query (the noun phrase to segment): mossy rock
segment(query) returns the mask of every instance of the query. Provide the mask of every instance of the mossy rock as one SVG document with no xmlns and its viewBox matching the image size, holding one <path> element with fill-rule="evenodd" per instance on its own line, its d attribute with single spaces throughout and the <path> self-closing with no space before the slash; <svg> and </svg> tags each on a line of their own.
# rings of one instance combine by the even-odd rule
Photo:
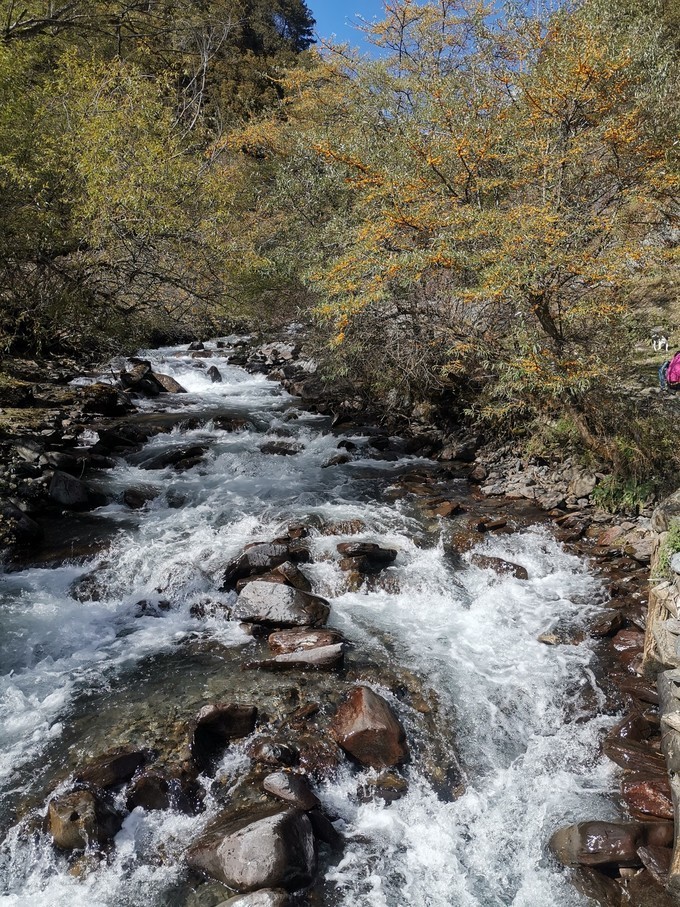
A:
<svg viewBox="0 0 680 907">
<path fill-rule="evenodd" d="M 33 403 L 33 391 L 32 386 L 26 382 L 13 378 L 5 374 L 0 373 L 0 407 L 22 408 L 31 406 Z"/>
</svg>

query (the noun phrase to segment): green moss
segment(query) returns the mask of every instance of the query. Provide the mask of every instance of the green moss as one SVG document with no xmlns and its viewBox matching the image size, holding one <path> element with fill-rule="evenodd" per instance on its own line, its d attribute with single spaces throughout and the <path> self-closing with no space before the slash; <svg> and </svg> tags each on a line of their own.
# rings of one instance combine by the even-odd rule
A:
<svg viewBox="0 0 680 907">
<path fill-rule="evenodd" d="M 610 512 L 629 511 L 638 512 L 645 503 L 654 489 L 653 483 L 649 481 L 639 481 L 635 479 L 621 479 L 615 476 L 607 476 L 596 487 L 592 493 L 592 500 L 598 506 Z"/>
<path fill-rule="evenodd" d="M 670 563 L 674 554 L 680 552 L 680 520 L 676 520 L 671 521 L 666 539 L 659 550 L 654 575 L 655 578 L 671 579 Z"/>
</svg>

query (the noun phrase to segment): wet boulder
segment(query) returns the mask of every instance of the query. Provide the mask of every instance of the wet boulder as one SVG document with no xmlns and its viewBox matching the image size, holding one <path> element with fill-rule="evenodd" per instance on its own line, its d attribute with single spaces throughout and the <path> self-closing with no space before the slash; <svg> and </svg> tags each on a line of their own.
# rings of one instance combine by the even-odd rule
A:
<svg viewBox="0 0 680 907">
<path fill-rule="evenodd" d="M 222 376 L 220 372 L 217 367 L 213 365 L 207 371 L 207 375 L 210 379 L 212 383 L 222 383 Z"/>
<path fill-rule="evenodd" d="M 106 500 L 104 495 L 94 491 L 83 481 L 57 469 L 53 474 L 49 488 L 49 497 L 56 503 L 69 510 L 80 511 L 90 510 L 105 504 Z"/>
<path fill-rule="evenodd" d="M 639 848 L 638 853 L 644 866 L 657 883 L 665 887 L 667 885 L 672 862 L 673 851 L 671 847 L 646 846 Z"/>
<path fill-rule="evenodd" d="M 10 501 L 0 501 L 0 547 L 13 545 L 22 546 L 29 546 L 39 543 L 43 536 L 43 530 L 32 518 L 27 515 L 18 507 Z"/>
<path fill-rule="evenodd" d="M 260 818 L 223 819 L 210 828 L 189 851 L 187 861 L 191 869 L 198 870 L 240 892 L 249 892 L 264 888 L 284 888 L 291 891 L 304 887 L 312 881 L 316 870 L 316 845 L 310 820 L 302 811 L 294 809 L 266 814 Z"/>
<path fill-rule="evenodd" d="M 274 655 L 280 655 L 298 652 L 315 648 L 332 646 L 344 641 L 342 634 L 335 630 L 321 629 L 317 630 L 307 629 L 291 629 L 278 631 L 269 635 L 268 642 L 270 648 Z"/>
<path fill-rule="evenodd" d="M 187 349 L 191 352 L 204 350 L 204 343 L 200 341 L 193 341 L 188 345 Z"/>
<path fill-rule="evenodd" d="M 287 892 L 280 889 L 261 889 L 251 893 L 242 895 L 238 895 L 220 903 L 216 907 L 286 907 L 290 902 Z"/>
<path fill-rule="evenodd" d="M 358 791 L 359 798 L 363 802 L 369 802 L 378 799 L 388 803 L 393 802 L 403 797 L 408 791 L 408 781 L 395 772 L 391 771 L 382 771 L 377 778 L 372 778 L 361 785 Z"/>
<path fill-rule="evenodd" d="M 247 736 L 254 730 L 257 717 L 257 709 L 253 706 L 244 706 L 236 704 L 214 704 L 203 707 L 190 726 L 190 754 L 199 771 L 204 772 L 211 770 L 216 760 L 220 757 L 231 740 Z"/>
<path fill-rule="evenodd" d="M 622 795 L 633 815 L 642 818 L 656 818 L 672 820 L 674 815 L 670 783 L 668 778 L 654 776 L 650 777 L 634 776 L 629 778 L 624 778 L 621 787 Z"/>
<path fill-rule="evenodd" d="M 623 626 L 625 622 L 624 616 L 619 609 L 606 609 L 599 614 L 590 626 L 590 635 L 595 638 L 604 638 L 615 635 Z"/>
<path fill-rule="evenodd" d="M 130 509 L 135 510 L 141 509 L 158 496 L 158 490 L 149 486 L 137 486 L 126 489 L 123 494 L 123 501 Z"/>
<path fill-rule="evenodd" d="M 109 565 L 105 563 L 84 574 L 79 578 L 73 582 L 69 588 L 69 594 L 75 599 L 80 602 L 93 601 L 100 601 L 106 596 L 108 584 L 108 580 L 106 571 Z"/>
<path fill-rule="evenodd" d="M 383 548 L 379 545 L 374 543 L 360 542 L 345 542 L 337 545 L 337 550 L 343 557 L 349 559 L 360 559 L 361 563 L 371 569 L 381 569 L 393 563 L 397 556 L 397 551 L 393 549 Z"/>
<path fill-rule="evenodd" d="M 644 774 L 652 774 L 662 777 L 666 777 L 667 772 L 665 759 L 661 753 L 655 751 L 644 741 L 639 742 L 632 739 L 620 739 L 607 737 L 602 745 L 603 753 L 610 759 L 622 768 Z"/>
<path fill-rule="evenodd" d="M 296 807 L 305 811 L 320 807 L 320 802 L 318 798 L 313 792 L 308 781 L 305 776 L 282 771 L 270 774 L 264 779 L 263 786 L 264 790 L 276 797 Z"/>
<path fill-rule="evenodd" d="M 526 569 L 520 565 L 495 557 L 486 556 L 479 554 L 473 554 L 470 558 L 470 563 L 480 569 L 489 569 L 500 575 L 511 575 L 516 578 L 522 580 L 528 580 L 528 573 Z"/>
<path fill-rule="evenodd" d="M 122 816 L 97 794 L 90 790 L 79 790 L 56 796 L 50 800 L 44 825 L 57 846 L 65 850 L 80 850 L 92 845 L 104 845 L 115 836 L 122 826 Z"/>
<path fill-rule="evenodd" d="M 111 385 L 102 383 L 95 383 L 80 390 L 80 394 L 82 398 L 82 412 L 89 414 L 93 413 L 108 416 L 120 415 L 131 409 L 132 405 L 128 397 L 117 388 Z"/>
<path fill-rule="evenodd" d="M 339 643 L 332 645 L 316 647 L 311 649 L 278 655 L 271 659 L 248 663 L 244 666 L 249 669 L 259 669 L 275 671 L 294 670 L 308 670 L 327 671 L 339 669 L 342 665 L 344 660 L 344 643 Z"/>
<path fill-rule="evenodd" d="M 259 574 L 268 572 L 285 563 L 289 557 L 288 545 L 284 543 L 255 543 L 244 550 L 242 554 L 228 563 L 223 577 L 223 589 L 233 589 L 239 580 Z"/>
<path fill-rule="evenodd" d="M 335 466 L 344 465 L 351 461 L 351 456 L 347 453 L 340 452 L 330 456 L 321 464 L 321 468 L 330 468 Z"/>
<path fill-rule="evenodd" d="M 236 583 L 236 589 L 239 593 L 250 582 L 256 580 L 290 586 L 305 592 L 311 592 L 312 584 L 294 563 L 287 561 L 270 571 L 261 574 L 257 574 L 240 579 Z"/>
<path fill-rule="evenodd" d="M 157 771 L 145 771 L 134 780 L 127 793 L 126 808 L 131 811 L 139 806 L 148 811 L 171 809 L 187 813 L 196 812 L 197 802 L 196 796 L 191 796 L 192 791 L 187 791 L 179 778 L 168 777 Z"/>
<path fill-rule="evenodd" d="M 257 741 L 248 748 L 248 752 L 251 758 L 256 762 L 263 765 L 280 766 L 291 766 L 296 764 L 299 759 L 299 754 L 296 748 L 286 743 L 269 738 L 265 738 Z"/>
<path fill-rule="evenodd" d="M 260 452 L 266 454 L 282 456 L 292 456 L 302 451 L 305 446 L 298 442 L 279 440 L 266 442 L 259 446 Z"/>
<path fill-rule="evenodd" d="M 318 596 L 303 592 L 288 586 L 258 581 L 254 581 L 246 586 L 240 594 L 237 602 L 232 611 L 232 619 L 280 627 L 321 626 L 326 622 L 330 613 L 330 606 L 326 600 Z"/>
<path fill-rule="evenodd" d="M 117 786 L 130 780 L 138 769 L 148 761 L 150 754 L 146 751 L 118 749 L 113 751 L 106 753 L 90 762 L 86 767 L 78 771 L 75 776 L 76 783 L 91 785 L 104 789 Z"/>
<path fill-rule="evenodd" d="M 172 467 L 179 472 L 192 467 L 202 461 L 208 449 L 208 445 L 182 445 L 161 452 L 140 463 L 140 468 L 147 470 L 160 470 L 168 467 Z"/>
<path fill-rule="evenodd" d="M 352 690 L 333 718 L 329 730 L 330 737 L 344 750 L 364 765 L 380 769 L 392 767 L 405 761 L 408 757 L 408 750 L 404 728 L 385 699 L 366 686 L 358 686 Z"/>
<path fill-rule="evenodd" d="M 643 865 L 637 850 L 644 845 L 661 846 L 668 842 L 663 840 L 664 829 L 653 824 L 648 825 L 632 822 L 609 822 L 591 821 L 568 826 L 555 832 L 550 839 L 549 848 L 554 855 L 564 866 L 637 867 Z M 667 839 L 672 841 L 672 824 L 668 823 L 670 830 L 665 831 Z M 665 823 L 656 823 L 660 826 Z"/>
<path fill-rule="evenodd" d="M 152 373 L 154 380 L 159 384 L 163 391 L 174 394 L 179 393 L 187 393 L 186 389 L 177 381 L 171 376 L 160 373 Z"/>
</svg>

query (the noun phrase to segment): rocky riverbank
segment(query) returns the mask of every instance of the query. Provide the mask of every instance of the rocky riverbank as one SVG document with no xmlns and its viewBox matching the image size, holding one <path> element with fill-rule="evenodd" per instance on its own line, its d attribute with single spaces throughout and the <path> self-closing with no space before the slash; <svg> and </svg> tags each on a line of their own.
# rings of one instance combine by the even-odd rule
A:
<svg viewBox="0 0 680 907">
<path fill-rule="evenodd" d="M 207 801 L 216 798 L 222 808 L 190 849 L 187 860 L 194 873 L 177 903 L 213 906 L 236 890 L 238 904 L 284 904 L 292 892 L 315 886 L 317 861 L 328 866 L 343 845 L 332 815 L 322 811 L 314 789 L 344 766 L 374 770 L 364 796 L 391 802 L 409 790 L 403 766 L 416 759 L 442 800 L 456 800 L 466 784 L 453 747 L 442 748 L 438 730 L 449 719 L 426 680 L 391 663 L 373 664 L 336 629 L 325 628 L 330 605 L 310 577 L 323 566 L 318 539 L 329 540 L 346 590 L 399 590 L 392 566 L 398 552 L 382 542 L 364 540 L 366 525 L 355 519 L 282 525 L 279 535 L 247 545 L 222 570 L 221 593 L 192 604 L 193 620 L 236 622 L 253 640 L 247 657 L 230 660 L 241 679 L 230 683 L 231 698 L 213 697 L 207 704 L 187 698 L 179 710 L 156 716 L 153 732 L 126 733 L 123 746 L 97 754 L 95 760 L 69 766 L 46 811 L 36 802 L 25 804 L 27 835 L 42 823 L 75 874 L 91 873 L 111 853 L 111 841 L 133 809 L 176 810 L 199 818 Z M 590 497 L 599 479 L 568 463 L 558 469 L 520 460 L 512 449 L 491 450 L 478 435 L 435 428 L 424 417 L 400 437 L 373 423 L 355 398 L 330 396 L 301 344 L 294 339 L 280 343 L 239 344 L 229 360 L 282 382 L 307 408 L 330 417 L 341 439 L 322 467 L 329 470 L 353 462 L 391 463 L 408 453 L 429 458 L 390 485 L 390 500 L 406 502 L 434 527 L 447 523 L 451 558 L 524 583 L 528 570 L 509 559 L 468 552 L 486 538 L 507 536 L 534 522 L 553 522 L 556 537 L 581 556 L 590 557 L 608 585 L 603 606 L 590 622 L 589 634 L 598 640 L 595 669 L 605 701 L 584 690 L 581 714 L 627 712 L 603 743 L 605 752 L 627 770 L 621 800 L 634 821 L 595 829 L 583 826 L 556 840 L 555 850 L 564 863 L 580 865 L 579 885 L 605 904 L 662 904 L 672 833 L 670 794 L 659 770 L 657 692 L 643 675 L 642 661 L 646 615 L 645 586 L 655 541 L 648 515 L 621 521 L 595 507 Z M 65 384 L 66 375 L 55 376 L 51 391 L 31 392 L 22 405 L 2 414 L 10 425 L 14 411 L 21 413 L 23 432 L 6 439 L 5 512 L 16 567 L 42 558 L 51 563 L 90 555 L 98 541 L 88 537 L 78 550 L 51 543 L 50 527 L 108 500 L 97 477 L 121 458 L 151 471 L 189 472 L 206 460 L 208 446 L 191 440 L 154 454 L 143 447 L 152 437 L 214 418 L 179 409 L 171 413 L 137 411 L 134 403 L 170 393 L 182 396 L 182 386 L 143 360 L 129 360 L 117 376 L 118 387 L 97 383 L 80 388 Z M 106 563 L 78 579 L 71 593 L 80 602 L 98 601 L 110 580 Z M 539 638 L 546 648 L 580 643 L 584 633 L 580 624 L 566 619 L 545 627 Z M 228 749 L 245 745 L 251 767 L 227 786 L 214 777 Z M 258 449 L 272 458 L 297 456 L 305 444 L 287 432 L 284 423 Z M 139 483 L 125 487 L 118 503 L 132 512 L 148 508 L 159 490 Z M 189 355 L 218 384 L 220 370 L 209 362 L 220 347 L 198 343 Z M 140 616 L 159 615 L 174 605 L 162 592 L 136 604 Z M 238 433 L 245 420 L 223 416 L 219 428 Z M 614 834 L 619 845 L 598 851 L 592 840 L 611 841 Z M 346 438 L 360 432 L 361 442 Z"/>
</svg>

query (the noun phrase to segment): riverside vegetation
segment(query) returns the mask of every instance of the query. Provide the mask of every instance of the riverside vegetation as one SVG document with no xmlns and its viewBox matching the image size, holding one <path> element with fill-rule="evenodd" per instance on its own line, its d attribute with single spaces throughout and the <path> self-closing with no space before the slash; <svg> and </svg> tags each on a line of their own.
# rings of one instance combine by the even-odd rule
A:
<svg viewBox="0 0 680 907">
<path fill-rule="evenodd" d="M 675 795 L 664 763 L 668 739 L 650 666 L 645 585 L 651 564 L 676 586 L 678 494 L 653 507 L 680 469 L 673 398 L 656 394 L 654 358 L 641 356 L 651 323 L 669 330 L 678 316 L 678 0 L 585 0 L 577 4 L 386 1 L 383 20 L 363 27 L 374 54 L 313 44 L 313 17 L 303 0 L 59 0 L 0 4 L 0 344 L 0 546 L 7 547 L 0 584 L 5 637 L 0 703 L 0 892 L 18 906 L 144 904 L 179 907 L 456 903 L 488 907 L 497 903 L 672 907 L 680 874 L 674 841 Z"/>
<path fill-rule="evenodd" d="M 573 5 L 509 4 L 504 7 L 466 0 L 425 3 L 389 0 L 382 21 L 363 26 L 375 53 L 362 56 L 348 47 L 312 48 L 313 18 L 303 0 L 209 0 L 199 5 L 183 0 L 78 2 L 2 3 L 0 47 L 0 303 L 0 338 L 6 355 L 36 355 L 137 346 L 150 340 L 201 334 L 231 318 L 273 325 L 300 312 L 317 324 L 317 345 L 329 381 L 347 380 L 380 409 L 406 421 L 420 404 L 434 405 L 436 418 L 469 416 L 499 435 L 528 438 L 537 452 L 553 451 L 559 429 L 580 458 L 593 459 L 622 483 L 661 483 L 677 469 L 677 446 L 663 405 L 632 395 L 626 385 L 634 342 L 645 336 L 650 321 L 672 323 L 676 312 L 680 7 L 676 0 L 587 0 Z"/>
</svg>

